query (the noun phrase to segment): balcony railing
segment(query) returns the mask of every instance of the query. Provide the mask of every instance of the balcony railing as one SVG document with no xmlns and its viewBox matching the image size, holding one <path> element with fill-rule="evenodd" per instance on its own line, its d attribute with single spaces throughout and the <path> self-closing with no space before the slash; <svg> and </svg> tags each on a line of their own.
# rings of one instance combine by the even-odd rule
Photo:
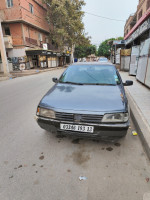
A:
<svg viewBox="0 0 150 200">
<path fill-rule="evenodd" d="M 25 39 L 26 43 L 30 45 L 30 44 L 38 46 L 38 44 L 37 40 L 31 38 L 25 37 Z"/>
</svg>

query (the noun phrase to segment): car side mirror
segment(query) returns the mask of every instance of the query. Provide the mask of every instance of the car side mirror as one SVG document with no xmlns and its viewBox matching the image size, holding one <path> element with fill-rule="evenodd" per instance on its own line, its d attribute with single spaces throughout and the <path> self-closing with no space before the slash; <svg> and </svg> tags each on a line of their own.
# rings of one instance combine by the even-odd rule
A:
<svg viewBox="0 0 150 200">
<path fill-rule="evenodd" d="M 58 82 L 58 79 L 54 77 L 53 79 L 52 77 L 52 81 L 56 83 Z"/>
<path fill-rule="evenodd" d="M 133 85 L 133 81 L 129 80 L 128 80 L 124 83 L 122 84 L 125 86 L 129 86 Z"/>
</svg>

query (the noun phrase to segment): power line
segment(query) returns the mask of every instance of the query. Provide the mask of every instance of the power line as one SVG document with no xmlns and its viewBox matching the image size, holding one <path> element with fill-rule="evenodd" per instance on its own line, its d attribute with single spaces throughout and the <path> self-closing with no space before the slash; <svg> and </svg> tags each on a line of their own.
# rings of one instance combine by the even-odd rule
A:
<svg viewBox="0 0 150 200">
<path fill-rule="evenodd" d="M 115 21 L 126 22 L 123 20 L 115 19 L 102 16 L 97 15 L 92 13 L 86 12 L 84 10 L 84 13 L 95 16 L 96 17 L 97 17 L 109 20 Z"/>
</svg>

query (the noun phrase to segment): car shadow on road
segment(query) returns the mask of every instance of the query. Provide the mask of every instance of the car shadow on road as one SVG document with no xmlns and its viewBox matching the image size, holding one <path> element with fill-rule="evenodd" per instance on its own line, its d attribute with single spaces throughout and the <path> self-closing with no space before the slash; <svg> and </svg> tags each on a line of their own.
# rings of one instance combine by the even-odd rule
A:
<svg viewBox="0 0 150 200">
<path fill-rule="evenodd" d="M 104 147 L 105 145 L 105 147 L 108 151 L 112 151 L 114 149 L 110 146 L 113 146 L 120 147 L 122 143 L 124 143 L 126 140 L 125 136 L 124 138 L 117 139 L 119 138 L 112 140 L 97 139 L 81 138 L 71 136 L 59 135 L 61 134 L 57 135 L 56 133 L 52 133 L 47 131 L 44 131 L 44 133 L 47 139 L 48 140 L 52 142 L 53 141 L 55 143 L 63 143 L 61 142 L 70 143 L 76 145 L 92 146 L 91 145 L 91 144 L 95 144 L 95 146 L 102 146 L 102 151 Z"/>
</svg>

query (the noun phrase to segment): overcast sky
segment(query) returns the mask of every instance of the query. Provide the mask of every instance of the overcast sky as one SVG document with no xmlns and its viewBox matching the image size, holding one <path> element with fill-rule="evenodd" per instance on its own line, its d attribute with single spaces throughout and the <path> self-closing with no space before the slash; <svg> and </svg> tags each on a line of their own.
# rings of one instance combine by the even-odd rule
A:
<svg viewBox="0 0 150 200">
<path fill-rule="evenodd" d="M 102 16 L 115 19 L 122 20 L 126 21 L 130 14 L 132 14 L 136 12 L 137 7 L 139 0 L 85 0 L 86 6 L 83 7 L 83 10 L 86 12 L 92 13 L 96 15 Z M 88 35 L 92 37 L 92 44 L 98 45 L 103 41 L 106 39 L 113 37 L 123 36 L 124 32 L 124 28 L 125 22 L 108 20 L 96 17 L 85 13 L 83 20 L 85 27 L 86 32 L 88 32 Z"/>
</svg>

